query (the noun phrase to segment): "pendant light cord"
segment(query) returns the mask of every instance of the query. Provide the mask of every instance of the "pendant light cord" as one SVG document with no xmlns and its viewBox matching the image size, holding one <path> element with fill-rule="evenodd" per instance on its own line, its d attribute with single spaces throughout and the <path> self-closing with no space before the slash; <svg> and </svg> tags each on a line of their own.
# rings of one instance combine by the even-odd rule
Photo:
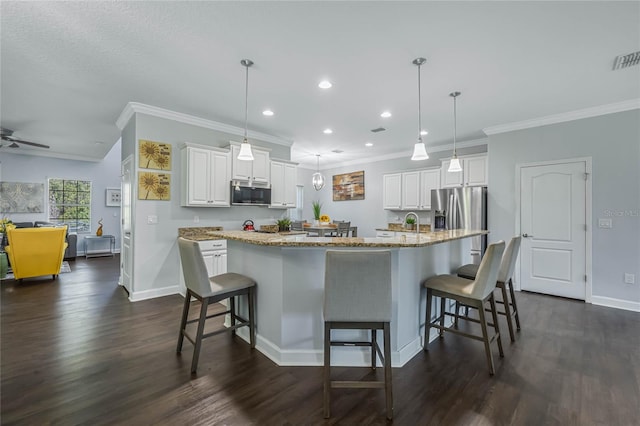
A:
<svg viewBox="0 0 640 426">
<path fill-rule="evenodd" d="M 457 136 L 456 132 L 457 126 L 457 120 L 456 101 L 457 96 L 455 96 L 453 97 L 454 103 L 454 146 L 453 153 L 455 157 L 456 155 L 456 142 Z"/>
<path fill-rule="evenodd" d="M 418 107 L 419 117 L 418 142 L 422 143 L 421 133 L 422 129 L 421 122 L 421 64 L 418 64 Z"/>
<path fill-rule="evenodd" d="M 245 64 L 246 70 L 245 91 L 245 122 L 244 137 L 244 141 L 247 142 L 247 138 L 248 118 L 248 70 L 250 65 L 248 63 L 246 66 Z"/>
</svg>

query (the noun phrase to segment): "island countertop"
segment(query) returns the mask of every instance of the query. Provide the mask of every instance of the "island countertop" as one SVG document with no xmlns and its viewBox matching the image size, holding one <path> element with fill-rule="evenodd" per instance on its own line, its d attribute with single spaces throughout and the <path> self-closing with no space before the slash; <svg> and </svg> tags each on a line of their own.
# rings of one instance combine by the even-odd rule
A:
<svg viewBox="0 0 640 426">
<path fill-rule="evenodd" d="M 209 239 L 222 239 L 233 240 L 256 245 L 287 247 L 358 247 L 373 248 L 377 247 L 386 248 L 423 247 L 475 236 L 487 234 L 486 230 L 474 230 L 458 229 L 433 232 L 421 232 L 415 235 L 400 236 L 395 238 L 379 238 L 375 237 L 367 238 L 353 237 L 349 238 L 337 237 L 308 237 L 304 235 L 289 233 L 263 233 L 248 231 L 209 231 L 205 232 Z M 199 235 L 198 240 L 205 239 L 204 235 Z"/>
</svg>

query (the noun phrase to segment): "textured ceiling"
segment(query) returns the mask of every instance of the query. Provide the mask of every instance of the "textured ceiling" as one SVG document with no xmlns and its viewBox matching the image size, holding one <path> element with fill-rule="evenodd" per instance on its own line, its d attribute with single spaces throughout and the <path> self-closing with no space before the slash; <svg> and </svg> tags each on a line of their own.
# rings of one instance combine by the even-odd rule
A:
<svg viewBox="0 0 640 426">
<path fill-rule="evenodd" d="M 640 2 L 609 2 L 142 2 L 1 2 L 0 6 L 1 126 L 15 130 L 16 137 L 51 145 L 48 155 L 101 159 L 120 137 L 115 122 L 128 102 L 138 102 L 236 126 L 244 127 L 244 69 L 238 61 L 248 57 L 255 62 L 249 73 L 249 129 L 293 140 L 292 159 L 314 166 L 316 152 L 332 163 L 410 151 L 417 137 L 417 68 L 410 62 L 419 55 L 428 58 L 422 69 L 422 122 L 430 134 L 424 138 L 428 148 L 451 143 L 453 130 L 451 91 L 458 90 L 458 141 L 479 139 L 487 127 L 640 98 L 640 66 L 612 72 L 613 59 L 618 55 L 640 50 Z M 334 86 L 325 92 L 316 86 L 326 76 Z M 268 106 L 276 114 L 265 118 L 260 112 Z M 390 119 L 379 118 L 383 109 L 393 112 Z M 381 126 L 389 130 L 374 135 L 369 130 Z M 19 151 L 41 153 L 43 149 L 23 147 Z M 335 130 L 331 136 L 321 133 L 327 126 Z M 363 145 L 368 141 L 375 143 L 370 149 Z"/>
</svg>

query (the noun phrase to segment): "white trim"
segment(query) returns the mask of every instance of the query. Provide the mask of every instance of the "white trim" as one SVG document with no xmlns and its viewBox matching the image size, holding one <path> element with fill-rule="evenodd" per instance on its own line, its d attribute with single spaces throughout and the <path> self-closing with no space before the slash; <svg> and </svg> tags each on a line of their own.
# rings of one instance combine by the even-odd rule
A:
<svg viewBox="0 0 640 426">
<path fill-rule="evenodd" d="M 122 131 L 126 125 L 135 113 L 140 113 L 166 119 L 210 129 L 238 136 L 244 136 L 244 128 L 229 125 L 211 120 L 201 118 L 186 114 L 136 102 L 129 102 L 124 109 L 116 121 L 117 127 Z M 251 139 L 256 139 L 262 141 L 290 147 L 294 141 L 263 133 L 249 130 L 247 135 Z"/>
<path fill-rule="evenodd" d="M 587 276 L 587 280 L 585 284 L 585 303 L 592 303 L 593 294 L 592 279 L 593 274 L 592 269 L 592 209 L 592 157 L 579 157 L 573 158 L 534 162 L 528 163 L 516 163 L 515 180 L 515 201 L 516 205 L 515 214 L 515 235 L 519 235 L 522 233 L 520 220 L 521 212 L 521 195 L 520 191 L 521 181 L 521 172 L 523 167 L 531 167 L 560 164 L 583 162 L 585 163 L 585 171 L 588 175 L 585 185 L 585 221 L 587 228 L 585 238 L 585 273 Z M 518 256 L 515 275 L 514 290 L 521 291 L 521 273 L 520 256 Z"/>
<path fill-rule="evenodd" d="M 134 291 L 130 294 L 129 299 L 131 302 L 135 302 L 145 300 L 176 294 L 179 294 L 179 286 L 175 286 L 165 287 L 163 288 L 146 290 L 142 291 Z"/>
<path fill-rule="evenodd" d="M 99 162 L 104 160 L 104 157 L 98 158 L 72 154 L 51 152 L 43 150 L 23 150 L 17 149 L 10 152 L 4 151 L 11 154 L 21 155 L 38 156 L 50 158 L 55 158 L 67 160 L 72 160 L 92 162 Z"/>
<path fill-rule="evenodd" d="M 537 127 L 594 117 L 636 109 L 640 109 L 640 98 L 636 98 L 620 102 L 563 113 L 552 115 L 516 122 L 487 127 L 482 130 L 487 135 L 491 135 Z"/>
<path fill-rule="evenodd" d="M 608 307 L 613 308 L 626 310 L 636 312 L 640 312 L 640 302 L 636 302 L 619 299 L 611 298 L 603 296 L 592 296 L 591 303 L 595 305 Z"/>
</svg>

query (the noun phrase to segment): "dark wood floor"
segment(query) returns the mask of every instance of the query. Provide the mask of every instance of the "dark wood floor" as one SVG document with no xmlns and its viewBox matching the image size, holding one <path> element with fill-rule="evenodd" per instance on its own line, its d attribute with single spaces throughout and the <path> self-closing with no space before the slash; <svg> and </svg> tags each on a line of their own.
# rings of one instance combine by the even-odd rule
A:
<svg viewBox="0 0 640 426">
<path fill-rule="evenodd" d="M 2 281 L 1 288 L 1 424 L 17 424 L 242 425 L 386 424 L 382 390 L 333 390 L 332 419 L 323 420 L 321 367 L 278 367 L 257 351 L 250 352 L 247 344 L 223 334 L 204 341 L 198 375 L 192 379 L 189 372 L 192 347 L 187 342 L 182 357 L 174 353 L 183 298 L 177 295 L 130 304 L 124 290 L 117 286 L 118 259 L 98 258 L 71 262 L 72 273 L 61 274 L 57 280 Z M 505 332 L 505 359 L 496 357 L 497 375 L 489 377 L 481 343 L 450 334 L 431 344 L 429 354 L 420 353 L 404 367 L 393 370 L 395 425 L 640 425 L 640 314 L 539 295 L 518 292 L 523 326 L 516 342 L 510 345 L 503 317 L 501 323 Z M 339 376 L 364 375 L 367 369 L 338 369 Z"/>
</svg>

